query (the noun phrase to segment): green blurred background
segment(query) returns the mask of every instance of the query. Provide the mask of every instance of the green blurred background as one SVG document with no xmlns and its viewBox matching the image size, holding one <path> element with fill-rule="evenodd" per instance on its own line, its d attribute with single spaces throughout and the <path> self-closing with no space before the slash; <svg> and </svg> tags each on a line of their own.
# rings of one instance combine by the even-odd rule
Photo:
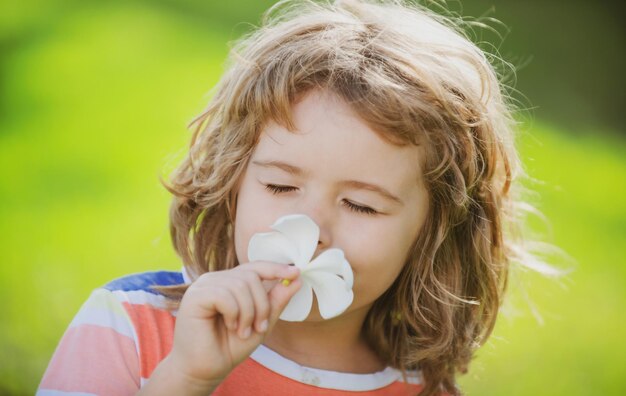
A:
<svg viewBox="0 0 626 396">
<path fill-rule="evenodd" d="M 127 273 L 158 269 L 179 269 L 181 264 L 170 246 L 167 214 L 170 195 L 158 183 L 158 174 L 167 174 L 183 156 L 190 137 L 186 125 L 208 100 L 208 92 L 221 73 L 229 43 L 251 27 L 271 1 L 237 0 L 226 2 L 193 0 L 117 1 L 31 1 L 0 3 L 0 300 L 4 305 L 0 331 L 0 394 L 32 395 L 63 331 L 92 289 Z M 624 29 L 617 2 L 467 0 L 462 5 L 450 1 L 450 8 L 471 16 L 489 15 L 502 21 L 509 29 L 498 28 L 505 40 L 497 45 L 502 55 L 519 66 L 516 86 L 526 97 L 517 96 L 527 108 L 519 144 L 529 174 L 539 181 L 529 186 L 537 191 L 534 200 L 549 219 L 550 227 L 533 227 L 572 257 L 554 259 L 557 266 L 575 268 L 568 276 L 558 281 L 527 273 L 517 274 L 511 284 L 511 298 L 489 343 L 479 351 L 469 373 L 459 380 L 468 395 L 626 395 L 626 318 L 623 313 L 626 302 L 626 199 L 626 141 L 624 127 Z M 497 36 L 487 32 L 483 39 L 494 40 Z"/>
</svg>

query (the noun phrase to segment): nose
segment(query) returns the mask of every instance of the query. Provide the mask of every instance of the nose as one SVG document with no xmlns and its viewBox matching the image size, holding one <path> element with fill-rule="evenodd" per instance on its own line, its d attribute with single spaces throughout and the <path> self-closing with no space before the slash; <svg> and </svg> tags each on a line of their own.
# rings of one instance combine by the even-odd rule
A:
<svg viewBox="0 0 626 396">
<path fill-rule="evenodd" d="M 316 257 L 323 251 L 327 249 L 331 246 L 332 242 L 331 241 L 330 234 L 327 230 L 327 228 L 314 219 L 314 220 L 318 225 L 320 228 L 320 234 L 316 249 L 314 253 L 314 257 Z"/>
<path fill-rule="evenodd" d="M 317 215 L 313 214 L 308 214 L 318 226 L 320 230 L 319 238 L 317 244 L 316 255 L 321 251 L 326 249 L 331 246 L 332 242 L 331 226 L 324 216 Z"/>
<path fill-rule="evenodd" d="M 311 198 L 301 206 L 300 211 L 310 217 L 318 226 L 320 231 L 316 251 L 316 255 L 321 251 L 330 247 L 333 243 L 332 239 L 333 217 L 332 208 L 320 199 L 315 199 Z"/>
</svg>

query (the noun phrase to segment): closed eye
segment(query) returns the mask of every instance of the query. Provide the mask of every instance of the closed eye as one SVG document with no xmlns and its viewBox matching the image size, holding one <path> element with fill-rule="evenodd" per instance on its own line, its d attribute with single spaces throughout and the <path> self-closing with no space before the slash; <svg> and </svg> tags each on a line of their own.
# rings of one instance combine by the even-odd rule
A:
<svg viewBox="0 0 626 396">
<path fill-rule="evenodd" d="M 379 212 L 369 207 L 356 204 L 350 201 L 344 199 L 342 202 L 344 205 L 354 212 L 369 215 L 374 215 L 379 214 Z M 270 184 L 266 184 L 265 187 L 271 193 L 276 195 L 297 190 L 297 187 L 282 185 Z"/>
<path fill-rule="evenodd" d="M 274 194 L 276 194 L 293 191 L 297 189 L 296 187 L 283 185 L 268 184 L 265 186 L 266 190 L 267 190 Z"/>
<path fill-rule="evenodd" d="M 355 212 L 361 213 L 369 215 L 374 215 L 378 214 L 378 212 L 370 207 L 359 205 L 356 204 L 347 200 L 343 200 L 344 205 L 348 207 L 350 209 Z"/>
</svg>

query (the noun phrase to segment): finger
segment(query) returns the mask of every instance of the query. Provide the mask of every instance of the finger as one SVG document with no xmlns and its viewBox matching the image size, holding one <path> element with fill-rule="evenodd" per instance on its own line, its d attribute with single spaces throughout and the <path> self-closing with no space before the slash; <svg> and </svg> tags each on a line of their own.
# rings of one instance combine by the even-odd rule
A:
<svg viewBox="0 0 626 396">
<path fill-rule="evenodd" d="M 269 325 L 270 304 L 268 294 L 264 286 L 256 273 L 250 272 L 250 279 L 248 279 L 249 290 L 251 292 L 254 303 L 254 327 L 257 332 L 263 333 L 268 329 Z"/>
<path fill-rule="evenodd" d="M 269 294 L 270 310 L 269 328 L 271 329 L 278 319 L 280 315 L 292 297 L 298 292 L 302 285 L 301 279 L 297 278 L 286 285 L 280 282 L 276 284 Z"/>
<path fill-rule="evenodd" d="M 267 294 L 277 283 L 278 283 L 283 279 L 276 279 L 274 280 L 263 280 L 262 283 L 264 288 Z"/>
<path fill-rule="evenodd" d="M 249 337 L 251 333 L 251 327 L 255 314 L 255 306 L 248 282 L 244 279 L 238 278 L 232 278 L 229 283 L 229 289 L 234 296 L 239 307 L 239 316 L 237 324 L 237 332 L 240 338 L 245 339 Z"/>
<path fill-rule="evenodd" d="M 237 268 L 241 270 L 250 270 L 255 272 L 263 280 L 280 280 L 285 279 L 292 280 L 298 277 L 300 272 L 296 266 L 291 265 L 260 261 L 253 262 L 247 263 L 238 266 Z"/>
<path fill-rule="evenodd" d="M 226 327 L 232 330 L 237 329 L 237 320 L 239 316 L 239 305 L 235 297 L 231 291 L 226 288 L 220 287 L 213 287 L 210 293 L 204 293 L 204 290 L 198 289 L 194 294 L 189 296 L 192 299 L 197 299 L 197 304 L 204 313 L 203 316 L 207 314 L 212 317 L 216 314 L 222 315 Z"/>
</svg>

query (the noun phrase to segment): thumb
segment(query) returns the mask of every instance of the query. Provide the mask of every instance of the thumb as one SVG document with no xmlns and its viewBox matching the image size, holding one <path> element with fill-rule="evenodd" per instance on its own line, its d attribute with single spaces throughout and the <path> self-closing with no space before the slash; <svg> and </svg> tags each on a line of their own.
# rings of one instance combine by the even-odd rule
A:
<svg viewBox="0 0 626 396">
<path fill-rule="evenodd" d="M 269 299 L 271 307 L 269 321 L 270 330 L 280 317 L 280 315 L 291 299 L 300 289 L 302 285 L 302 279 L 299 277 L 292 281 L 286 286 L 282 282 L 278 282 L 272 289 L 269 294 Z"/>
</svg>

